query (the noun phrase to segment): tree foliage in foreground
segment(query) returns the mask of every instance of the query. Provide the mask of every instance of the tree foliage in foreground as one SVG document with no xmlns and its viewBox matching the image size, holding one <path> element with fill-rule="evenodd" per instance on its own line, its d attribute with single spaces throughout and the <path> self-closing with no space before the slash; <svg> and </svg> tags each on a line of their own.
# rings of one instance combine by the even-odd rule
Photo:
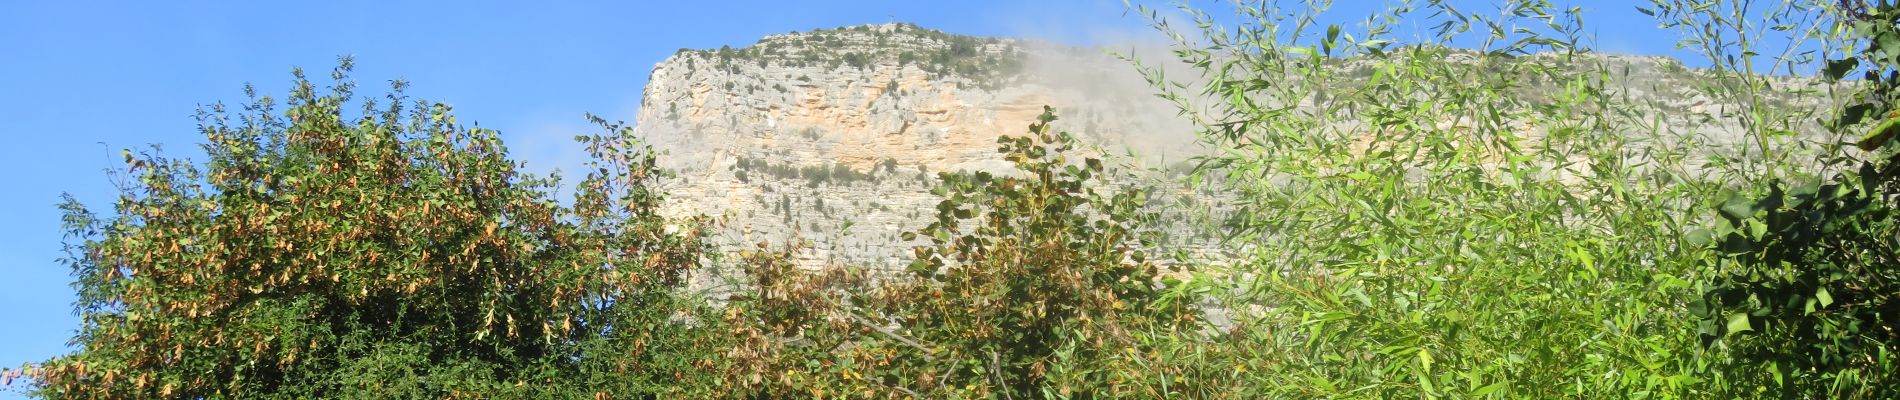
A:
<svg viewBox="0 0 1900 400">
<path fill-rule="evenodd" d="M 553 199 L 554 179 L 521 174 L 494 131 L 462 124 L 443 103 L 407 102 L 399 82 L 383 102 L 353 97 L 347 58 L 333 74 L 338 83 L 322 94 L 299 71 L 281 112 L 269 96 L 258 98 L 235 115 L 216 105 L 198 115 L 208 157 L 201 168 L 187 161 L 129 152 L 113 214 L 101 217 L 69 197 L 63 206 L 82 327 L 73 341 L 78 351 L 27 369 L 39 397 L 54 398 L 362 398 L 592 396 L 595 390 L 656 391 L 666 387 L 638 382 L 675 382 L 702 361 L 669 356 L 674 349 L 696 346 L 673 319 L 691 308 L 673 294 L 684 272 L 698 264 L 702 247 L 695 221 L 665 221 L 654 212 L 662 196 L 648 188 L 655 177 L 654 159 L 623 129 L 608 125 L 609 134 L 581 137 L 596 159 L 569 207 Z"/>
<path fill-rule="evenodd" d="M 1706 291 L 1690 306 L 1700 319 L 1699 333 L 1710 348 L 1731 350 L 1735 356 L 1723 365 L 1736 373 L 1738 391 L 1761 396 L 1853 398 L 1893 398 L 1900 395 L 1900 312 L 1900 213 L 1900 154 L 1893 140 L 1900 127 L 1894 101 L 1900 87 L 1900 4 L 1841 1 L 1839 10 L 1848 45 L 1858 46 L 1826 62 L 1821 76 L 1833 83 L 1860 71 L 1859 79 L 1842 83 L 1855 93 L 1827 127 L 1844 135 L 1866 129 L 1852 144 L 1865 151 L 1862 158 L 1841 154 L 1823 160 L 1845 170 L 1825 179 L 1783 179 L 1771 181 L 1765 193 L 1734 193 L 1718 206 L 1722 222 L 1702 233 L 1724 256 Z"/>
<path fill-rule="evenodd" d="M 1758 66 L 1753 62 L 1782 51 L 1755 47 L 1769 33 L 1822 41 L 1821 49 L 1833 50 L 1829 2 L 1658 1 L 1644 9 L 1690 34 L 1684 47 L 1707 50 L 1716 68 L 1620 79 L 1625 70 L 1592 53 L 1580 10 L 1535 0 L 1502 2 L 1498 9 L 1471 10 L 1443 1 L 1410 2 L 1372 16 L 1360 28 L 1324 24 L 1328 1 L 1245 4 L 1235 27 L 1191 9 L 1192 29 L 1176 30 L 1158 17 L 1155 24 L 1173 37 L 1182 71 L 1149 67 L 1147 76 L 1201 128 L 1204 141 L 1221 149 L 1197 171 L 1236 191 L 1243 207 L 1230 219 L 1231 245 L 1244 255 L 1230 268 L 1209 267 L 1193 281 L 1236 317 L 1226 337 L 1179 338 L 1183 368 L 1234 371 L 1222 379 L 1202 380 L 1244 398 L 1717 398 L 1763 396 L 1758 383 L 1779 384 L 1729 361 L 1746 353 L 1699 346 L 1699 316 L 1688 307 L 1708 283 L 1722 254 L 1694 234 L 1717 223 L 1703 208 L 1725 192 L 1754 192 L 1775 180 L 1820 175 L 1807 156 L 1833 154 L 1839 147 L 1807 142 L 1830 87 L 1815 82 L 1772 78 L 1762 72 L 1815 64 L 1790 57 Z M 1643 104 L 1641 93 L 1672 89 L 1673 82 L 1719 106 L 1700 111 Z M 1817 102 L 1777 107 L 1766 100 L 1782 92 Z"/>
</svg>

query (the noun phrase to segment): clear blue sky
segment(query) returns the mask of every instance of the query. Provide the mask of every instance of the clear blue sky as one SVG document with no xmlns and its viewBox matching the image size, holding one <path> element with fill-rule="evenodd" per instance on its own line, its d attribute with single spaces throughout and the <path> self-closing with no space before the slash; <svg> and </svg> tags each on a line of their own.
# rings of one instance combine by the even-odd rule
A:
<svg viewBox="0 0 1900 400">
<path fill-rule="evenodd" d="M 972 1 L 943 2 L 859 1 L 459 2 L 443 4 L 402 1 L 268 2 L 132 2 L 0 0 L 0 170 L 7 174 L 0 196 L 0 367 L 40 360 L 68 351 L 65 344 L 78 325 L 70 307 L 69 269 L 55 261 L 62 253 L 57 202 L 62 192 L 73 193 L 98 212 L 109 212 L 111 187 L 101 170 L 114 164 L 119 149 L 160 142 L 171 156 L 202 158 L 191 115 L 198 104 L 242 102 L 241 84 L 255 82 L 261 93 L 282 96 L 291 66 L 301 66 L 321 77 L 339 54 L 356 56 L 361 93 L 378 94 L 388 79 L 403 78 L 413 83 L 410 94 L 455 105 L 459 116 L 502 131 L 515 155 L 539 170 L 579 152 L 568 140 L 587 129 L 582 112 L 630 121 L 650 67 L 678 49 L 746 45 L 767 34 L 900 20 L 954 33 L 1037 37 L 1080 44 L 1103 38 L 1155 38 L 1138 17 L 1125 14 L 1120 0 L 1058 2 Z M 1606 49 L 1655 54 L 1669 52 L 1674 38 L 1621 1 L 1582 1 Z M 1384 2 L 1341 0 L 1342 16 Z M 1478 9 L 1494 0 L 1466 1 Z"/>
</svg>

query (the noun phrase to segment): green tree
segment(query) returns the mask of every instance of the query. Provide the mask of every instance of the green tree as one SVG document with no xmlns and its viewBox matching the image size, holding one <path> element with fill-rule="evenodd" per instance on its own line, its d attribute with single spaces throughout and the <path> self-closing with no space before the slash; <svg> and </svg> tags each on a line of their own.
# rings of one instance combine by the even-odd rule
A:
<svg viewBox="0 0 1900 400">
<path fill-rule="evenodd" d="M 194 398 L 589 397 L 601 394 L 659 393 L 691 387 L 692 372 L 710 359 L 678 352 L 704 340 L 675 320 L 698 309 L 674 294 L 684 272 L 698 264 L 702 249 L 698 221 L 668 221 L 655 212 L 662 195 L 649 189 L 656 173 L 653 155 L 618 126 L 599 121 L 609 132 L 580 138 L 596 159 L 569 207 L 551 197 L 559 179 L 521 174 L 494 131 L 464 124 L 443 103 L 408 102 L 398 81 L 385 101 L 353 97 L 347 57 L 332 75 L 336 83 L 322 94 L 299 70 L 282 112 L 271 97 L 245 90 L 253 100 L 235 115 L 216 104 L 198 113 L 207 159 L 202 166 L 150 152 L 127 153 L 114 213 L 100 217 L 70 197 L 62 204 L 81 321 L 73 353 L 25 368 L 36 396 L 48 398 Z"/>
</svg>

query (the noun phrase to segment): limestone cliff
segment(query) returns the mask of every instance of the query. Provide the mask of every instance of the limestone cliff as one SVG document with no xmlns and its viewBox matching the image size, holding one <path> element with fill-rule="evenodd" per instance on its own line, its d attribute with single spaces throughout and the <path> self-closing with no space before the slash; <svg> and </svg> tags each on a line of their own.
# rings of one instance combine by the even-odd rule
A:
<svg viewBox="0 0 1900 400">
<path fill-rule="evenodd" d="M 1046 104 L 1058 108 L 1061 127 L 1112 150 L 1140 149 L 1153 160 L 1184 159 L 1192 147 L 1190 127 L 1174 120 L 1168 104 L 1156 102 L 1127 64 L 1098 50 L 1076 49 L 1019 40 L 950 35 L 905 24 L 882 24 L 770 36 L 742 49 L 682 50 L 654 67 L 637 120 L 642 137 L 668 153 L 662 162 L 677 174 L 668 186 L 673 212 L 726 217 L 728 247 L 761 241 L 809 240 L 814 244 L 805 257 L 811 263 L 837 261 L 874 266 L 896 265 L 909 250 L 898 234 L 919 228 L 938 199 L 928 192 L 938 171 L 1010 170 L 996 153 L 996 137 L 1003 134 L 1021 135 Z"/>
</svg>

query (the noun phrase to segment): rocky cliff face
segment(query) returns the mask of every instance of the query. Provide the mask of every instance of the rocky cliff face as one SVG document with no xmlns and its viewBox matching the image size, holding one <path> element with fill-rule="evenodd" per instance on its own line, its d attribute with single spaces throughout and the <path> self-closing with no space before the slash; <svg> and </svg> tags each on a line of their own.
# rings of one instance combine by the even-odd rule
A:
<svg viewBox="0 0 1900 400">
<path fill-rule="evenodd" d="M 905 24 L 884 24 L 769 36 L 748 47 L 681 51 L 654 67 L 637 120 L 640 135 L 668 155 L 662 161 L 677 174 L 667 183 L 671 214 L 723 217 L 726 235 L 717 241 L 729 251 L 759 243 L 810 242 L 801 260 L 810 266 L 836 262 L 885 269 L 902 265 L 912 246 L 898 237 L 927 223 L 939 198 L 929 193 L 938 171 L 1010 171 L 994 150 L 997 136 L 1021 134 L 1047 104 L 1059 111 L 1058 129 L 1074 132 L 1108 154 L 1138 153 L 1124 162 L 1172 168 L 1196 153 L 1191 127 L 1175 116 L 1175 107 L 1160 100 L 1126 62 L 1095 49 L 1079 49 L 1020 40 L 950 35 Z M 1608 84 L 1629 102 L 1656 110 L 1664 129 L 1679 137 L 1704 140 L 1711 151 L 1742 147 L 1733 119 L 1715 118 L 1729 112 L 1690 84 L 1711 78 L 1668 58 L 1601 56 L 1615 83 Z M 1224 196 L 1181 189 L 1161 196 L 1191 203 L 1157 202 L 1170 221 L 1195 220 L 1193 213 L 1224 209 Z M 1169 229 L 1170 245 L 1218 253 L 1206 224 L 1186 223 Z M 1811 109 L 1814 96 L 1771 93 L 1765 99 Z M 1371 73 L 1353 60 L 1337 66 L 1344 74 Z M 1781 87 L 1813 86 L 1793 78 L 1775 83 Z M 1554 88 L 1526 86 L 1527 97 Z"/>
<path fill-rule="evenodd" d="M 1046 105 L 1055 106 L 1062 121 L 1057 125 L 1109 150 L 1141 149 L 1151 160 L 1182 159 L 1191 151 L 1191 128 L 1174 120 L 1168 104 L 1156 102 L 1125 62 L 1100 52 L 1013 40 L 949 35 L 904 24 L 885 24 L 770 36 L 739 49 L 683 50 L 654 67 L 638 118 L 641 136 L 668 154 L 662 161 L 677 174 L 666 187 L 673 199 L 671 212 L 726 217 L 728 246 L 807 240 L 813 245 L 803 256 L 808 263 L 843 262 L 876 267 L 899 265 L 911 246 L 898 238 L 900 233 L 920 228 L 939 199 L 928 192 L 938 171 L 1007 171 L 1012 168 L 995 153 L 998 135 L 1021 135 Z"/>
</svg>

